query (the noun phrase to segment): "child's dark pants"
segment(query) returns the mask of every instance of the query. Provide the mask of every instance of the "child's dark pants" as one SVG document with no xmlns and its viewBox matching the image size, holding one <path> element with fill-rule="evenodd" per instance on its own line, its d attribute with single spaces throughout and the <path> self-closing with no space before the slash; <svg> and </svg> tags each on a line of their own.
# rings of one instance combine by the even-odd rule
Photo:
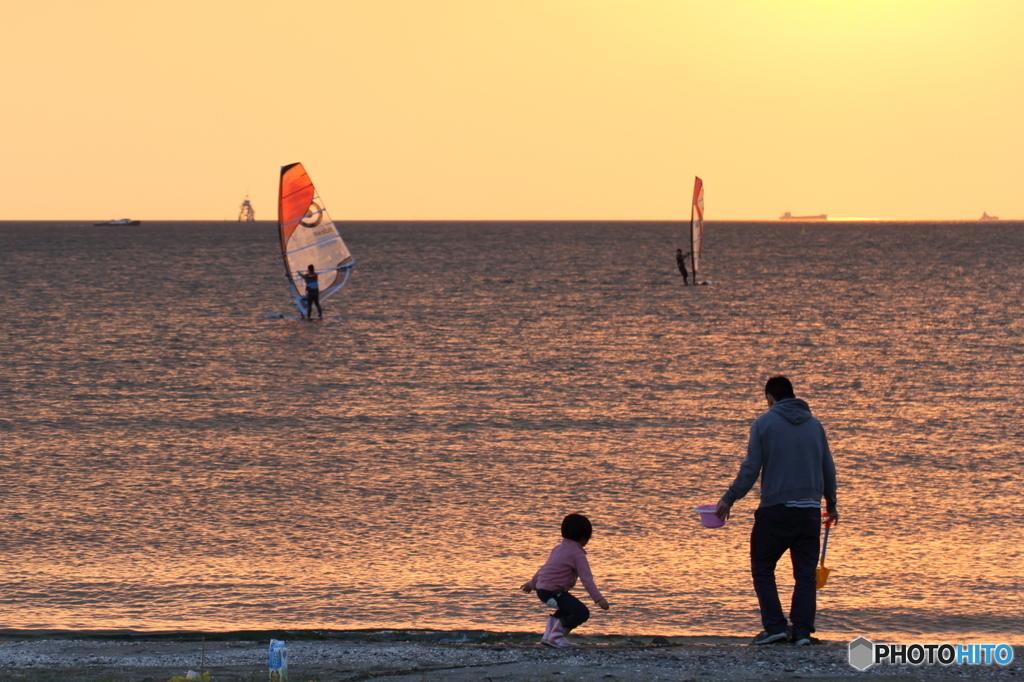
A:
<svg viewBox="0 0 1024 682">
<path fill-rule="evenodd" d="M 561 621 L 564 628 L 567 633 L 574 629 L 588 620 L 590 615 L 589 608 L 569 592 L 565 590 L 552 591 L 537 589 L 536 593 L 540 600 L 550 606 L 558 608 L 552 616 Z"/>
</svg>

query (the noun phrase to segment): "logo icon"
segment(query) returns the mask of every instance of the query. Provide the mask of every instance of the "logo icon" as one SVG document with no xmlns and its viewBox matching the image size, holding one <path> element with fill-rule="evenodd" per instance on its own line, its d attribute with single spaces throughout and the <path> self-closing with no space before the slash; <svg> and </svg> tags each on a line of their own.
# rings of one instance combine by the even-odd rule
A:
<svg viewBox="0 0 1024 682">
<path fill-rule="evenodd" d="M 874 644 L 869 640 L 863 637 L 859 637 L 848 644 L 848 659 L 851 666 L 859 671 L 864 671 L 873 665 L 874 661 Z"/>
<path fill-rule="evenodd" d="M 323 218 L 322 208 L 316 202 L 311 202 L 307 212 L 300 221 L 301 225 L 308 228 L 313 228 L 320 224 Z"/>
</svg>

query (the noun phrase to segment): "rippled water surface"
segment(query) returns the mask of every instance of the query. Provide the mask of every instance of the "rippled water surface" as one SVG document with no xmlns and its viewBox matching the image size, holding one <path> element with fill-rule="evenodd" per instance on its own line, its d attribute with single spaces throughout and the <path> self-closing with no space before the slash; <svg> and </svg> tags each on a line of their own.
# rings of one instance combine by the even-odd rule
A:
<svg viewBox="0 0 1024 682">
<path fill-rule="evenodd" d="M 358 263 L 348 287 L 326 302 L 324 323 L 266 319 L 288 305 L 273 223 L 151 223 L 127 229 L 68 223 L 1 223 L 0 228 L 0 462 L 4 535 L 0 566 L 3 628 L 135 629 L 402 628 L 541 630 L 544 608 L 518 591 L 557 541 L 560 517 L 574 510 L 588 514 L 596 526 L 589 557 L 613 610 L 596 613 L 581 633 L 750 635 L 761 629 L 745 558 L 756 488 L 723 529 L 702 530 L 691 508 L 716 501 L 737 472 L 751 421 L 764 410 L 761 386 L 770 373 L 788 373 L 829 433 L 839 472 L 842 521 L 829 539 L 830 584 L 819 593 L 819 634 L 827 639 L 861 634 L 924 641 L 982 639 L 1022 643 L 1022 517 L 1024 224 L 848 224 L 708 223 L 705 287 L 682 287 L 673 261 L 682 228 L 670 223 L 354 223 L 340 226 Z"/>
</svg>

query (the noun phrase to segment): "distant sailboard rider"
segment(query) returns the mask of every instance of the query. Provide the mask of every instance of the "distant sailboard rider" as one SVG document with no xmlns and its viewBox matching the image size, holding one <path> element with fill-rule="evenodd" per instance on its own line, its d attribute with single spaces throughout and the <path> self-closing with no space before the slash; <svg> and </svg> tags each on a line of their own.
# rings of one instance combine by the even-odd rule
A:
<svg viewBox="0 0 1024 682">
<path fill-rule="evenodd" d="M 692 252 L 688 252 L 684 255 L 682 252 L 681 248 L 677 248 L 676 258 L 677 266 L 684 280 L 684 285 L 688 285 L 688 276 L 685 258 L 691 255 Z"/>
<path fill-rule="evenodd" d="M 312 307 L 315 303 L 318 313 L 319 319 L 322 319 L 322 309 L 319 300 L 319 286 L 318 275 L 313 264 L 309 264 L 307 272 L 303 273 L 297 273 L 304 279 L 306 290 L 305 304 L 306 312 L 305 318 L 311 320 Z"/>
</svg>

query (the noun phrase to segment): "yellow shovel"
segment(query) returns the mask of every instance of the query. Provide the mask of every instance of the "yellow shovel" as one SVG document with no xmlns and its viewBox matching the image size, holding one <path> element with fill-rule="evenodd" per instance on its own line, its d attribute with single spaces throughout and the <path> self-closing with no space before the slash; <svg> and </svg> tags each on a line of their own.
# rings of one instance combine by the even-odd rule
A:
<svg viewBox="0 0 1024 682">
<path fill-rule="evenodd" d="M 825 525 L 825 532 L 819 567 L 816 570 L 816 588 L 821 589 L 826 585 L 830 570 L 824 566 L 830 528 L 834 521 L 830 520 Z"/>
</svg>

